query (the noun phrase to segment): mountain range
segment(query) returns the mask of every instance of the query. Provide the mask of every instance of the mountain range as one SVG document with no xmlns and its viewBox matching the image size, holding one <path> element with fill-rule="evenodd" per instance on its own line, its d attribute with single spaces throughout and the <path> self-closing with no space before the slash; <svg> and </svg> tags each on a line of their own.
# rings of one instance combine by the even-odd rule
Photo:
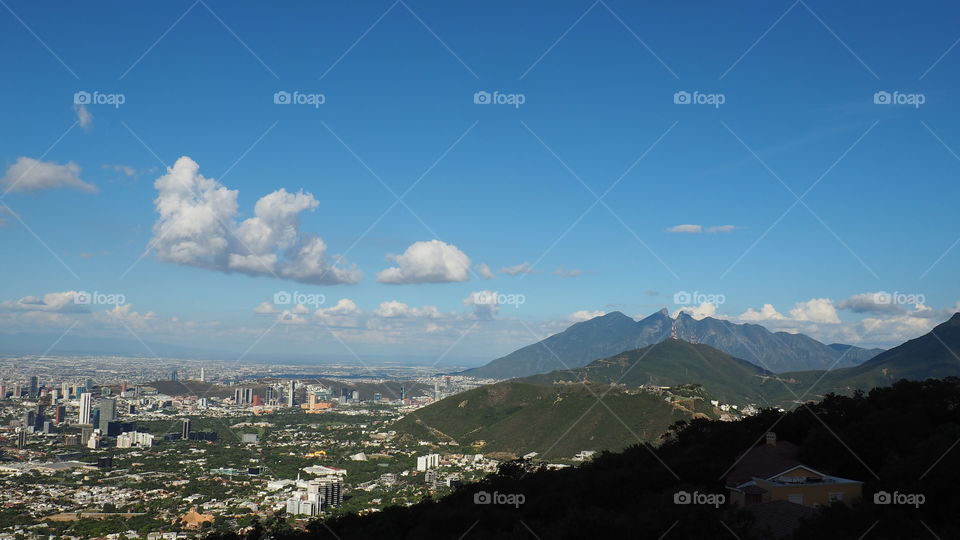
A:
<svg viewBox="0 0 960 540">
<path fill-rule="evenodd" d="M 617 450 L 640 441 L 655 442 L 674 421 L 696 417 L 718 418 L 723 411 L 709 403 L 714 400 L 741 408 L 745 405 L 790 408 L 798 403 L 819 399 L 828 393 L 846 394 L 892 384 L 901 379 L 920 380 L 960 375 L 960 312 L 928 333 L 882 353 L 856 366 L 838 369 L 774 373 L 708 345 L 672 338 L 589 362 L 585 366 L 522 377 L 476 388 L 436 402 L 399 421 L 396 429 L 424 440 L 441 440 L 520 454 L 530 451 L 563 455 L 582 449 Z M 626 317 L 607 316 L 601 328 L 609 329 L 606 323 L 620 324 Z M 581 325 L 576 332 L 596 331 L 597 325 Z"/>
<path fill-rule="evenodd" d="M 672 337 L 692 343 L 705 344 L 775 373 L 794 371 L 825 370 L 855 366 L 879 354 L 883 349 L 865 349 L 850 345 L 838 344 L 827 345 L 805 335 L 771 331 L 757 324 L 739 324 L 710 317 L 695 319 L 685 312 L 680 312 L 675 319 L 664 309 L 638 321 L 618 311 L 574 324 L 562 332 L 520 349 L 480 367 L 467 370 L 461 374 L 483 378 L 506 379 L 582 367 L 595 360 L 657 343 Z"/>
</svg>

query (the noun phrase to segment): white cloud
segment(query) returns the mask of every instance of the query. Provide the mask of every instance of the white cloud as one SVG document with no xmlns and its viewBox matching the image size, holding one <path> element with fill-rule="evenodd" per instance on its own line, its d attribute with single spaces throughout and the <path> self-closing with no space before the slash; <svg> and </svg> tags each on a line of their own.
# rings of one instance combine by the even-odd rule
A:
<svg viewBox="0 0 960 540">
<path fill-rule="evenodd" d="M 567 321 L 574 323 L 581 322 L 605 315 L 605 311 L 598 311 L 580 310 L 570 314 L 567 318 Z"/>
<path fill-rule="evenodd" d="M 831 299 L 825 298 L 816 298 L 803 302 L 798 302 L 789 312 L 792 319 L 799 321 L 807 321 L 821 323 L 830 323 L 832 324 L 841 322 Z"/>
<path fill-rule="evenodd" d="M 52 162 L 45 162 L 24 156 L 17 158 L 16 162 L 8 168 L 5 174 L 0 180 L 0 184 L 6 185 L 8 191 L 16 191 L 27 192 L 64 187 L 68 187 L 90 192 L 97 192 L 97 187 L 80 179 L 80 167 L 72 161 L 63 166 Z"/>
<path fill-rule="evenodd" d="M 78 125 L 85 130 L 89 130 L 93 120 L 93 114 L 89 112 L 85 105 L 79 104 L 81 105 L 75 105 L 74 108 L 77 120 Z"/>
<path fill-rule="evenodd" d="M 435 319 L 443 317 L 437 308 L 431 305 L 426 305 L 421 308 L 412 307 L 407 304 L 395 300 L 381 303 L 374 314 L 380 317 L 387 318 L 428 318 Z"/>
<path fill-rule="evenodd" d="M 514 266 L 506 267 L 500 269 L 500 273 L 508 275 L 513 276 L 524 274 L 531 274 L 536 272 L 536 271 L 529 262 L 524 262 Z"/>
<path fill-rule="evenodd" d="M 322 318 L 339 317 L 354 317 L 362 315 L 362 311 L 353 300 L 345 298 L 338 300 L 334 306 L 329 308 L 320 308 L 316 310 L 315 315 Z"/>
<path fill-rule="evenodd" d="M 482 279 L 487 280 L 492 279 L 496 276 L 486 263 L 480 263 L 475 266 L 475 270 Z"/>
<path fill-rule="evenodd" d="M 759 311 L 752 308 L 748 308 L 747 311 L 740 315 L 738 319 L 745 322 L 759 322 L 775 320 L 785 320 L 786 317 L 780 313 L 770 304 L 764 304 Z"/>
<path fill-rule="evenodd" d="M 392 284 L 432 283 L 460 282 L 469 280 L 469 271 L 471 264 L 470 258 L 454 245 L 434 239 L 430 241 L 419 241 L 409 246 L 403 254 L 387 256 L 398 266 L 388 268 L 378 273 L 378 282 Z"/>
<path fill-rule="evenodd" d="M 342 264 L 339 256 L 326 257 L 327 246 L 319 236 L 300 232 L 299 213 L 316 209 L 319 204 L 311 193 L 289 193 L 283 188 L 263 197 L 254 206 L 254 217 L 236 223 L 238 192 L 200 174 L 198 164 L 188 157 L 182 157 L 154 183 L 159 195 L 153 202 L 160 216 L 153 226 L 154 237 L 152 243 L 160 259 L 169 262 L 224 272 L 239 272 L 255 276 L 272 276 L 312 284 L 358 283 L 363 275 L 354 265 Z"/>
<path fill-rule="evenodd" d="M 277 313 L 277 311 L 274 304 L 270 302 L 264 301 L 255 308 L 254 309 L 254 313 L 264 315 L 269 314 L 273 314 Z"/>
<path fill-rule="evenodd" d="M 704 302 L 697 306 L 688 306 L 680 309 L 674 312 L 673 317 L 677 317 L 681 312 L 685 312 L 693 318 L 698 320 L 707 317 L 713 317 L 717 315 L 717 308 L 716 304 L 709 302 Z"/>
<path fill-rule="evenodd" d="M 77 291 L 68 291 L 64 292 L 45 293 L 42 298 L 34 296 L 27 296 L 15 301 L 11 300 L 0 302 L 0 310 L 9 311 L 37 311 L 67 313 L 84 313 L 89 311 L 85 305 L 75 302 Z"/>
<path fill-rule="evenodd" d="M 706 232 L 711 234 L 722 233 L 730 233 L 737 229 L 738 227 L 734 225 L 718 225 L 710 226 L 705 228 L 701 225 L 697 224 L 680 224 L 666 229 L 667 232 L 678 233 L 699 234 L 705 231 Z"/>
<path fill-rule="evenodd" d="M 129 166 L 120 164 L 107 164 L 102 166 L 105 169 L 111 170 L 122 174 L 128 177 L 134 177 L 137 175 L 137 171 L 133 168 Z"/>
<path fill-rule="evenodd" d="M 702 226 L 695 224 L 682 224 L 674 226 L 667 228 L 665 232 L 678 233 L 688 233 L 697 234 L 702 232 Z"/>
</svg>

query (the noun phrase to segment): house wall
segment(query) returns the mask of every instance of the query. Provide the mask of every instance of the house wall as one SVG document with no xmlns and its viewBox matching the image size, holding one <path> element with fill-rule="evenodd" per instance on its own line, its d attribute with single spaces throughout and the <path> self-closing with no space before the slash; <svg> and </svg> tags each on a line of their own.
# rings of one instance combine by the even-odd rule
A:
<svg viewBox="0 0 960 540">
<path fill-rule="evenodd" d="M 790 500 L 790 495 L 803 495 L 803 505 L 810 507 L 830 504 L 829 497 L 830 493 L 841 493 L 843 502 L 848 504 L 862 497 L 862 484 L 858 483 L 827 484 L 814 484 L 790 486 L 780 485 L 762 481 L 756 483 L 768 491 L 763 496 L 763 502 L 778 500 Z"/>
</svg>

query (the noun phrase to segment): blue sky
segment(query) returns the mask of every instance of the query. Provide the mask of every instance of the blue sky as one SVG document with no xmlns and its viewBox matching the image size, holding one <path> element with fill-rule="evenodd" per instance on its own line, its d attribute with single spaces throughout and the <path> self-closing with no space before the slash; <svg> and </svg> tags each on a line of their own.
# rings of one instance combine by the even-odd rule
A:
<svg viewBox="0 0 960 540">
<path fill-rule="evenodd" d="M 0 57 L 6 80 L 0 89 L 3 226 L 2 332 L 77 332 L 241 351 L 252 345 L 281 352 L 437 354 L 477 357 L 500 355 L 590 314 L 618 309 L 637 317 L 666 306 L 809 333 L 821 340 L 887 345 L 921 334 L 956 308 L 957 212 L 960 139 L 956 85 L 960 59 L 955 7 L 938 3 L 787 1 L 734 6 L 707 3 L 638 5 L 631 2 L 401 2 L 255 4 L 218 2 L 104 2 L 93 6 L 7 0 L 0 12 Z M 299 283 L 277 268 L 256 277 L 216 264 L 203 268 L 163 256 L 162 245 L 175 252 L 177 235 L 157 238 L 156 181 L 183 155 L 199 165 L 199 174 L 237 192 L 232 225 L 252 217 L 257 200 L 278 190 L 311 193 L 316 205 L 284 223 L 299 239 L 316 233 L 327 246 L 325 261 L 341 253 L 364 275 L 358 284 Z M 74 291 L 120 293 L 127 303 L 121 311 L 108 306 L 63 307 L 54 296 L 41 305 L 29 298 Z M 325 303 L 285 315 L 283 305 L 253 311 L 280 290 L 324 295 Z M 480 290 L 524 296 L 524 304 L 483 310 L 464 301 Z M 273 103 L 277 91 L 324 95 L 321 106 Z M 121 94 L 125 103 L 74 105 L 77 91 Z M 473 103 L 477 91 L 522 95 L 523 105 Z M 680 91 L 721 96 L 722 105 L 673 103 Z M 916 100 L 922 105 L 873 103 L 878 90 Z M 677 305 L 674 294 L 700 292 L 711 304 Z M 903 303 L 869 302 L 880 291 L 915 296 Z M 380 271 L 400 267 L 404 284 L 378 283 Z M 499 270 L 527 262 L 535 272 L 509 275 Z M 432 277 L 416 280 L 417 265 L 433 265 Z M 409 268 L 386 257 L 410 250 Z M 700 225 L 700 232 L 669 232 L 679 225 Z M 496 277 L 482 280 L 480 264 L 487 264 Z M 392 300 L 407 308 L 379 309 Z"/>
</svg>

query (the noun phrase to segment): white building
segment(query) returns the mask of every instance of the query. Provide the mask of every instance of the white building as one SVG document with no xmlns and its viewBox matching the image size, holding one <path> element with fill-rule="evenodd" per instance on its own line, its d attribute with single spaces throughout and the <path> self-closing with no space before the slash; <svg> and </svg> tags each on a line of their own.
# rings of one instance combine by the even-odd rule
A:
<svg viewBox="0 0 960 540">
<path fill-rule="evenodd" d="M 417 471 L 424 471 L 435 468 L 439 466 L 439 454 L 428 454 L 424 456 L 419 456 L 417 459 Z"/>
<path fill-rule="evenodd" d="M 127 432 L 123 433 L 117 437 L 117 447 L 121 448 L 144 447 L 148 448 L 154 446 L 154 435 L 147 433 L 135 432 Z"/>
<path fill-rule="evenodd" d="M 78 422 L 79 424 L 88 425 L 92 423 L 92 394 L 88 392 L 85 392 L 80 395 L 80 406 Z"/>
</svg>

